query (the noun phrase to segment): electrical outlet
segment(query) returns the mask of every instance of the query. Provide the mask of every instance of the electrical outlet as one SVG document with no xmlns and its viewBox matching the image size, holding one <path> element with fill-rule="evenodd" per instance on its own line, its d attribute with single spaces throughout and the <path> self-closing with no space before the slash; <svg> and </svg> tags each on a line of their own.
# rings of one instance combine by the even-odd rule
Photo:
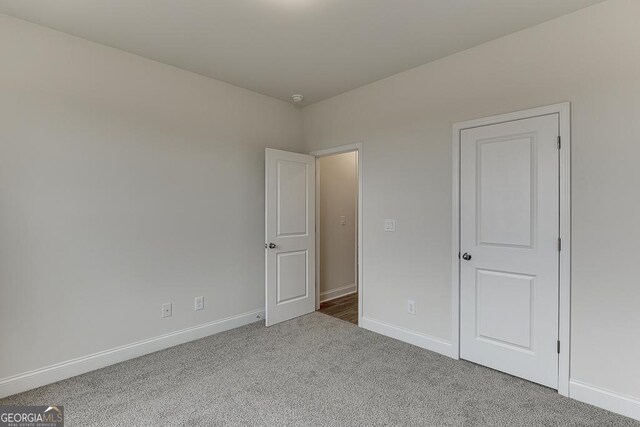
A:
<svg viewBox="0 0 640 427">
<path fill-rule="evenodd" d="M 165 303 L 163 304 L 162 305 L 162 318 L 172 317 L 172 303 Z"/>
<path fill-rule="evenodd" d="M 200 297 L 196 297 L 194 302 L 195 304 L 195 311 L 199 311 L 204 309 L 204 297 L 202 296 L 198 296 Z"/>
<path fill-rule="evenodd" d="M 384 222 L 384 231 L 387 232 L 395 232 L 396 230 L 396 221 L 393 219 L 385 219 Z"/>
<path fill-rule="evenodd" d="M 413 300 L 408 300 L 407 303 L 407 310 L 409 314 L 415 314 L 415 301 Z"/>
<path fill-rule="evenodd" d="M 344 226 L 345 224 L 346 226 L 346 216 L 341 216 L 340 219 L 340 224 Z"/>
</svg>

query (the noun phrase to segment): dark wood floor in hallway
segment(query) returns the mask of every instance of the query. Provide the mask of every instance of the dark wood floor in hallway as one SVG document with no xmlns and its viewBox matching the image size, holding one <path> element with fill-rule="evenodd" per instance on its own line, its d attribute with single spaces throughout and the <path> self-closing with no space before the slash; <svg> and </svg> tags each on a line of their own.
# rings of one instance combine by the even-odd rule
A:
<svg viewBox="0 0 640 427">
<path fill-rule="evenodd" d="M 331 300 L 320 304 L 320 312 L 327 315 L 352 323 L 357 325 L 358 321 L 358 293 L 354 293 L 349 295 Z"/>
</svg>

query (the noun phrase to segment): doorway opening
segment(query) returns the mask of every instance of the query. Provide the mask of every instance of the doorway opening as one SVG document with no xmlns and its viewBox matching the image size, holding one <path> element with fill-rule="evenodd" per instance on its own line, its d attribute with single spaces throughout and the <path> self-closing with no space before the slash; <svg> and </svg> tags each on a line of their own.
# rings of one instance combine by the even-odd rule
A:
<svg viewBox="0 0 640 427">
<path fill-rule="evenodd" d="M 358 247 L 360 222 L 359 217 L 359 153 L 357 148 L 344 151 L 340 149 L 336 152 L 314 153 L 316 158 L 316 309 L 320 312 L 357 325 L 361 316 L 359 312 L 359 294 Z"/>
<path fill-rule="evenodd" d="M 326 302 L 350 295 L 358 303 L 350 306 L 350 320 L 356 317 L 358 326 L 362 325 L 363 313 L 362 249 L 362 157 L 362 143 L 354 144 L 314 152 L 309 155 L 265 148 L 265 325 L 271 326 L 320 309 L 320 301 Z M 351 188 L 344 198 L 352 198 L 353 205 L 326 215 L 327 221 L 323 226 L 321 221 L 322 205 L 330 210 L 336 205 L 342 206 L 342 201 L 333 201 L 333 197 L 326 198 L 323 204 L 320 200 L 322 192 L 326 195 L 343 194 L 320 188 L 322 171 L 316 174 L 316 166 L 322 167 L 323 158 L 351 152 L 351 167 L 345 170 L 351 178 L 351 184 L 342 183 L 335 187 L 343 192 L 347 187 Z M 321 257 L 321 245 L 332 242 L 332 237 L 353 242 L 348 246 L 323 246 L 326 255 Z M 343 175 L 325 167 L 324 177 L 333 178 Z"/>
</svg>

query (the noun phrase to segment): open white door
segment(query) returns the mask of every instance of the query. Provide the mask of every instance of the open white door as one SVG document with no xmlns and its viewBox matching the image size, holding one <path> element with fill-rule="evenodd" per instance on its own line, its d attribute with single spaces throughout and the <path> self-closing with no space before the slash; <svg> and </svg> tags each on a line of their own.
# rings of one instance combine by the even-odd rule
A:
<svg viewBox="0 0 640 427">
<path fill-rule="evenodd" d="M 301 154 L 271 149 L 265 149 L 265 230 L 266 313 L 266 325 L 270 326 L 315 311 L 315 157 Z"/>
</svg>

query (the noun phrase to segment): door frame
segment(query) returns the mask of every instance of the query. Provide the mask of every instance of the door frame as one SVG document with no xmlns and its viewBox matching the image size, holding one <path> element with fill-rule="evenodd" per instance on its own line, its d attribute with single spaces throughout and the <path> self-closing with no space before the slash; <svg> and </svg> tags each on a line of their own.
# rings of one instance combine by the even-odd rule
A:
<svg viewBox="0 0 640 427">
<path fill-rule="evenodd" d="M 310 155 L 316 157 L 316 260 L 316 310 L 320 309 L 320 222 L 319 218 L 320 214 L 320 170 L 318 166 L 318 160 L 323 157 L 351 152 L 357 152 L 357 237 L 356 260 L 357 270 L 356 287 L 358 294 L 358 326 L 362 327 L 363 309 L 363 242 L 362 221 L 363 211 L 362 207 L 363 169 L 362 142 L 350 144 L 311 152 Z"/>
<path fill-rule="evenodd" d="M 571 267 L 571 166 L 570 101 L 557 104 L 456 123 L 452 125 L 452 164 L 453 168 L 452 183 L 452 254 L 452 358 L 460 359 L 460 189 L 460 147 L 462 130 L 558 113 L 559 121 L 559 133 L 561 144 L 559 152 L 559 190 L 560 198 L 559 231 L 561 242 L 561 250 L 559 254 L 559 325 L 558 338 L 561 344 L 558 360 L 558 394 L 569 397 L 570 353 Z"/>
</svg>

